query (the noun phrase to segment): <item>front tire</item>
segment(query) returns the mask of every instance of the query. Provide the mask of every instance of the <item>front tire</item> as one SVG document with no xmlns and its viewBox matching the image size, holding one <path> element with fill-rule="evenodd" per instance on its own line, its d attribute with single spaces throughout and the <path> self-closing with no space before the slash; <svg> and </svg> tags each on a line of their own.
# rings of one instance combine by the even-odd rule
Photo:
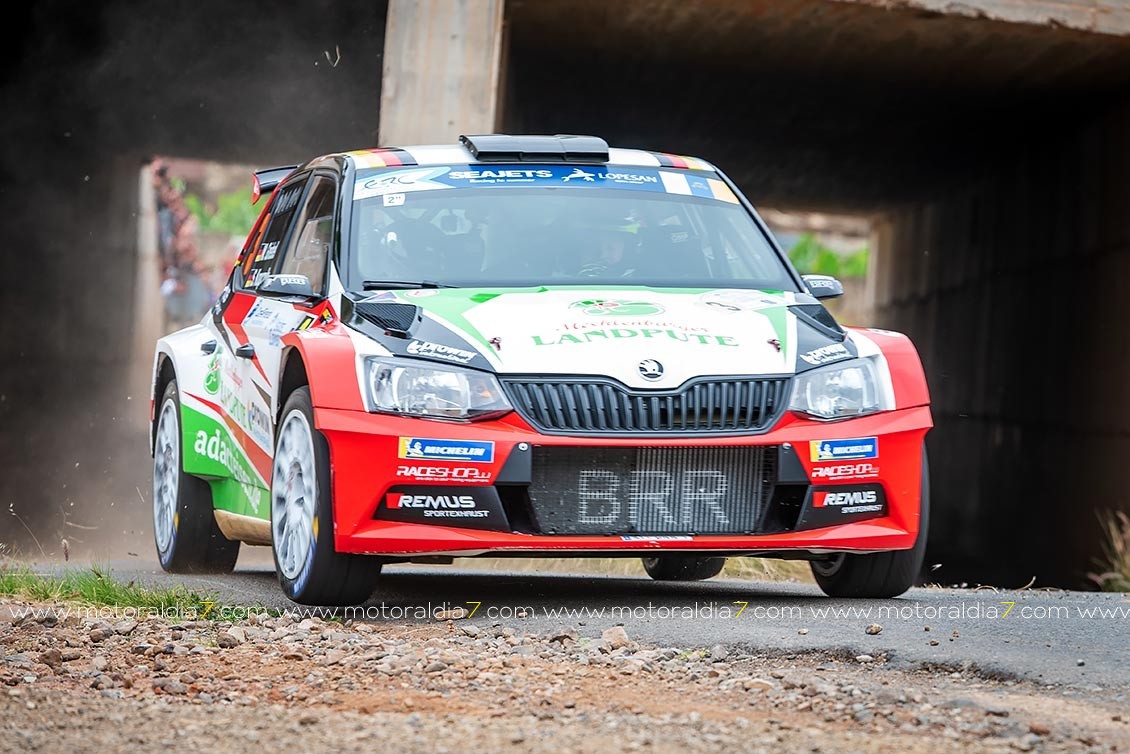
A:
<svg viewBox="0 0 1130 754">
<path fill-rule="evenodd" d="M 812 561 L 810 565 L 815 580 L 826 595 L 839 598 L 889 598 L 901 595 L 913 586 L 921 570 L 924 559 L 928 534 L 930 505 L 929 496 L 929 468 L 926 453 L 923 448 L 921 492 L 921 514 L 918 534 L 914 545 L 911 549 L 862 555 L 843 553 L 828 561 Z"/>
<path fill-rule="evenodd" d="M 373 593 L 381 568 L 380 562 L 374 558 L 338 553 L 334 550 L 332 501 L 328 442 L 314 427 L 313 410 L 309 388 L 304 386 L 291 393 L 284 406 L 276 435 L 271 488 L 271 515 L 272 549 L 280 585 L 287 597 L 300 604 L 327 606 L 347 606 L 361 604 Z"/>
<path fill-rule="evenodd" d="M 211 489 L 204 480 L 184 472 L 180 402 L 176 380 L 170 380 L 161 399 L 154 446 L 153 495 L 153 516 L 155 543 L 160 564 L 164 571 L 175 573 L 228 573 L 233 570 L 239 553 L 240 542 L 227 540 L 215 521 Z"/>
<path fill-rule="evenodd" d="M 708 579 L 718 575 L 725 565 L 726 559 L 721 557 L 667 556 L 642 558 L 644 569 L 653 580 L 662 581 L 694 581 Z"/>
</svg>

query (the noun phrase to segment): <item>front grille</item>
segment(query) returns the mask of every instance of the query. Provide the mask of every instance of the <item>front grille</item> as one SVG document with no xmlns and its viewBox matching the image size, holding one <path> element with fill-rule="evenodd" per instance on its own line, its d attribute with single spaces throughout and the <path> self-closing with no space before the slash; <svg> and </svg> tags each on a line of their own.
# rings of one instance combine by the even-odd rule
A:
<svg viewBox="0 0 1130 754">
<path fill-rule="evenodd" d="M 555 378 L 511 377 L 501 380 L 515 409 L 537 430 L 552 434 L 650 434 L 715 433 L 745 434 L 766 431 L 782 410 L 787 399 L 788 378 L 703 378 L 672 391 L 632 390 L 615 381 L 598 378 L 565 380 Z"/>
<path fill-rule="evenodd" d="M 772 493 L 776 452 L 762 447 L 653 448 L 534 447 L 529 499 L 536 530 L 546 534 L 735 534 L 756 532 Z"/>
</svg>

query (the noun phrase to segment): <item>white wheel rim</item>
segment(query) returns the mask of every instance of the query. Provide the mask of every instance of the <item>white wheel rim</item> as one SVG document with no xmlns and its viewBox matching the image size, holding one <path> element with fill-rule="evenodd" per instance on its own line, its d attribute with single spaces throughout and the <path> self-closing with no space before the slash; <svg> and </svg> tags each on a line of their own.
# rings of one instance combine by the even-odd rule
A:
<svg viewBox="0 0 1130 754">
<path fill-rule="evenodd" d="M 287 579 L 295 579 L 301 571 L 313 546 L 315 510 L 317 498 L 317 486 L 312 431 L 302 411 L 294 410 L 285 418 L 279 434 L 273 466 L 272 491 L 272 543 L 281 572 Z"/>
<path fill-rule="evenodd" d="M 155 441 L 153 481 L 153 513 L 156 544 L 160 553 L 165 553 L 169 550 L 175 533 L 177 502 L 179 487 L 180 436 L 176 404 L 171 398 L 162 405 Z"/>
</svg>

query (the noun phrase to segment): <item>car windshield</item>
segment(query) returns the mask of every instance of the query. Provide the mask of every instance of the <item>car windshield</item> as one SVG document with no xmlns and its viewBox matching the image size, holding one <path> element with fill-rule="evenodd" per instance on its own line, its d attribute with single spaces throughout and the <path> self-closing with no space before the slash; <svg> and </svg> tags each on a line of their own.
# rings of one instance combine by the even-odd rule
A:
<svg viewBox="0 0 1130 754">
<path fill-rule="evenodd" d="M 344 284 L 351 290 L 431 284 L 460 287 L 506 287 L 546 285 L 630 285 L 797 290 L 795 282 L 763 233 L 724 182 L 708 173 L 622 166 L 459 165 L 358 171 L 354 191 L 349 253 L 343 261 Z"/>
</svg>

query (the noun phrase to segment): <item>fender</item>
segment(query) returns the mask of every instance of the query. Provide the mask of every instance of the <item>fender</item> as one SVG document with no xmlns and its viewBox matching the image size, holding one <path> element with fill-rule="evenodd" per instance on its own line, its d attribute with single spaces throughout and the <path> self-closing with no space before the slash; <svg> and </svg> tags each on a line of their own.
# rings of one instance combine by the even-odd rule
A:
<svg viewBox="0 0 1130 754">
<path fill-rule="evenodd" d="M 288 362 L 295 352 L 302 357 L 314 409 L 337 409 L 357 411 L 365 411 L 365 405 L 360 391 L 357 362 L 358 353 L 348 329 L 335 318 L 331 322 L 304 330 L 291 331 L 282 337 L 284 352 L 280 364 L 279 386 L 286 371 Z M 284 399 L 282 395 L 277 395 L 276 416 Z"/>
<path fill-rule="evenodd" d="M 191 359 L 197 357 L 203 360 L 209 358 L 200 350 L 203 343 L 216 338 L 205 325 L 201 323 L 163 337 L 156 344 L 153 365 L 149 419 L 150 451 L 152 455 L 155 440 L 157 407 L 156 402 L 161 399 L 165 384 L 161 379 L 162 370 L 165 364 L 169 364 L 182 392 L 186 389 L 196 389 L 203 386 L 190 386 L 186 381 L 195 372 L 203 369 L 203 364 L 190 364 Z"/>
<path fill-rule="evenodd" d="M 912 408 L 929 405 L 930 401 L 928 386 L 919 355 L 911 340 L 904 334 L 886 330 L 871 328 L 846 327 L 854 339 L 862 339 L 871 343 L 881 352 L 889 368 L 895 397 L 896 409 Z"/>
</svg>

